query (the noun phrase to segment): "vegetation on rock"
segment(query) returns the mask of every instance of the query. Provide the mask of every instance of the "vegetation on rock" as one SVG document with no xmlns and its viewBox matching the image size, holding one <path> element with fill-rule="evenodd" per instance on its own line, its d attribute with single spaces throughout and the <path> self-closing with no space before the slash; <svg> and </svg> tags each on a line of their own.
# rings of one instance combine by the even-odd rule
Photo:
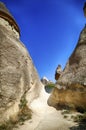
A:
<svg viewBox="0 0 86 130">
<path fill-rule="evenodd" d="M 53 83 L 49 83 L 51 84 L 48 84 L 44 87 L 51 88 L 55 87 L 55 84 Z"/>
<path fill-rule="evenodd" d="M 4 122 L 4 123 L 0 125 L 0 130 L 11 130 L 16 127 L 18 127 L 18 123 L 19 125 L 23 125 L 25 121 L 31 119 L 31 114 L 32 116 L 31 111 L 28 107 L 27 104 L 26 96 L 24 94 L 21 98 L 19 106 L 19 111 L 17 116 L 15 117 L 12 116 L 12 118 L 11 116 L 9 120 Z"/>
<path fill-rule="evenodd" d="M 31 111 L 28 107 L 27 105 L 27 101 L 25 95 L 23 95 L 20 101 L 20 102 L 19 106 L 20 110 L 18 114 L 18 119 L 20 123 L 22 123 L 26 120 L 31 119 Z"/>
<path fill-rule="evenodd" d="M 46 92 L 50 93 L 53 89 L 55 86 L 55 84 L 54 83 L 50 83 L 46 85 L 45 84 L 45 88 Z"/>
</svg>

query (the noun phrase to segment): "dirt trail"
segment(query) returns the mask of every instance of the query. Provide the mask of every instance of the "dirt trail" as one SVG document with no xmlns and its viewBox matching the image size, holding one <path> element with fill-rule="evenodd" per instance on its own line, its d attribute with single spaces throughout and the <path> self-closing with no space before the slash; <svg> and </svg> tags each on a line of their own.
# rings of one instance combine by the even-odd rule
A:
<svg viewBox="0 0 86 130">
<path fill-rule="evenodd" d="M 61 111 L 58 111 L 54 108 L 47 105 L 47 100 L 49 96 L 50 95 L 46 93 L 44 89 L 43 88 L 40 94 L 40 97 L 36 99 L 31 103 L 30 108 L 32 109 L 33 113 L 32 119 L 27 121 L 26 121 L 24 125 L 17 127 L 19 128 L 13 129 L 16 130 L 69 130 L 69 127 L 73 126 L 73 123 L 71 121 L 67 121 L 66 118 L 65 120 L 61 114 Z"/>
</svg>

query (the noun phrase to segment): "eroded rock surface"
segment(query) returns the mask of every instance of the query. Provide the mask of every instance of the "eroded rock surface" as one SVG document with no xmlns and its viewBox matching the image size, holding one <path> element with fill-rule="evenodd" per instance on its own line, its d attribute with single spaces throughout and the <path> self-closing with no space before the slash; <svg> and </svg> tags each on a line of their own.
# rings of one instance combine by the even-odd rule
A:
<svg viewBox="0 0 86 130">
<path fill-rule="evenodd" d="M 42 84 L 41 83 L 39 77 L 35 68 L 33 64 L 32 60 L 25 47 L 21 42 L 19 39 L 19 32 L 16 31 L 14 26 L 14 29 L 12 25 L 10 25 L 9 19 L 8 21 L 5 19 L 1 17 L 0 18 L 0 122 L 4 120 L 9 119 L 10 116 L 15 114 L 17 113 L 19 109 L 19 105 L 21 97 L 25 94 L 26 94 L 26 98 L 28 98 L 28 103 L 29 105 L 31 101 L 39 95 Z"/>
<path fill-rule="evenodd" d="M 80 37 L 78 43 L 74 51 L 70 57 L 66 66 L 59 80 L 58 79 L 58 83 L 62 85 L 62 84 L 65 85 L 78 83 L 84 85 L 86 85 L 86 28 L 85 26 L 80 35 Z"/>
<path fill-rule="evenodd" d="M 57 82 L 56 85 L 56 86 L 51 95 L 48 101 L 48 104 L 57 108 L 58 110 L 59 106 L 61 108 L 72 107 L 78 109 L 85 109 L 86 111 L 86 28 L 85 26 L 80 35 L 80 37 L 78 43 L 74 51 L 70 57 L 67 63 L 65 68 L 60 76 L 60 77 Z"/>
</svg>

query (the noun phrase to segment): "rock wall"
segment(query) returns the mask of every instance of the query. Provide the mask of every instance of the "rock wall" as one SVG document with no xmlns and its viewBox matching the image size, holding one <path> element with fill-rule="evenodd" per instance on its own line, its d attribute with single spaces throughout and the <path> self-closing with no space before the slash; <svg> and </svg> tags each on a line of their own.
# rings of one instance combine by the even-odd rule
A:
<svg viewBox="0 0 86 130">
<path fill-rule="evenodd" d="M 66 66 L 63 72 L 58 80 L 58 83 L 62 85 L 62 84 L 67 86 L 69 84 L 78 83 L 84 85 L 86 85 L 86 28 L 85 26 L 80 35 L 80 37 L 78 43 L 74 51 L 70 57 Z"/>
<path fill-rule="evenodd" d="M 26 98 L 28 99 L 28 106 L 32 101 L 33 99 L 39 96 L 42 85 L 40 81 L 39 77 L 32 61 L 32 60 L 25 47 L 21 42 L 19 39 L 19 35 L 17 31 L 9 24 L 9 22 L 2 18 L 0 18 L 0 122 L 4 121 L 2 120 L 7 120 L 12 115 L 16 115 L 19 110 L 19 105 L 21 97 L 25 94 L 26 94 Z"/>
<path fill-rule="evenodd" d="M 71 56 L 70 57 L 67 63 L 65 68 L 60 76 L 60 77 L 57 82 L 53 91 L 48 101 L 48 104 L 57 108 L 58 110 L 59 106 L 61 108 L 71 107 L 70 106 L 76 109 L 77 108 L 86 109 L 86 28 L 85 26 L 81 33 L 79 39 L 78 44 L 77 44 L 75 49 Z"/>
</svg>

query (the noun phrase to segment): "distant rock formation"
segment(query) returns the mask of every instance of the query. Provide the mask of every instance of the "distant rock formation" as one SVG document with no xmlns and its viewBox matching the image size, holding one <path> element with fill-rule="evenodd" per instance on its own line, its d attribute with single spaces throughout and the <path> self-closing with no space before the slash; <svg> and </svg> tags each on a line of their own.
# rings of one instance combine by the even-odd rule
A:
<svg viewBox="0 0 86 130">
<path fill-rule="evenodd" d="M 21 43 L 19 38 L 20 34 L 20 31 L 18 26 L 14 19 L 10 14 L 3 3 L 0 3 L 0 122 L 2 122 L 6 120 L 13 116 L 17 114 L 19 110 L 19 106 L 21 98 L 22 98 L 24 94 L 28 100 L 28 104 L 30 104 L 34 98 L 38 97 L 39 95 L 42 84 L 41 83 L 38 75 L 36 70 L 34 66 L 31 58 L 22 42 Z"/>
<path fill-rule="evenodd" d="M 58 80 L 62 72 L 62 70 L 61 65 L 58 65 L 57 69 L 56 67 L 55 76 L 55 80 Z"/>
<path fill-rule="evenodd" d="M 57 108 L 57 109 L 60 108 L 73 107 L 75 109 L 79 109 L 77 110 L 84 109 L 86 110 L 86 28 L 85 26 L 81 33 L 79 39 L 78 43 L 74 51 L 70 57 L 67 63 L 65 68 L 60 76 L 60 77 L 57 82 L 53 91 L 48 101 L 48 104 Z"/>
<path fill-rule="evenodd" d="M 41 79 L 41 82 L 45 85 L 47 85 L 49 81 L 45 76 Z"/>
<path fill-rule="evenodd" d="M 41 78 L 41 80 L 42 84 L 46 86 L 46 85 L 51 84 L 53 84 L 53 81 L 49 80 L 48 78 L 44 76 L 45 77 Z"/>
</svg>

